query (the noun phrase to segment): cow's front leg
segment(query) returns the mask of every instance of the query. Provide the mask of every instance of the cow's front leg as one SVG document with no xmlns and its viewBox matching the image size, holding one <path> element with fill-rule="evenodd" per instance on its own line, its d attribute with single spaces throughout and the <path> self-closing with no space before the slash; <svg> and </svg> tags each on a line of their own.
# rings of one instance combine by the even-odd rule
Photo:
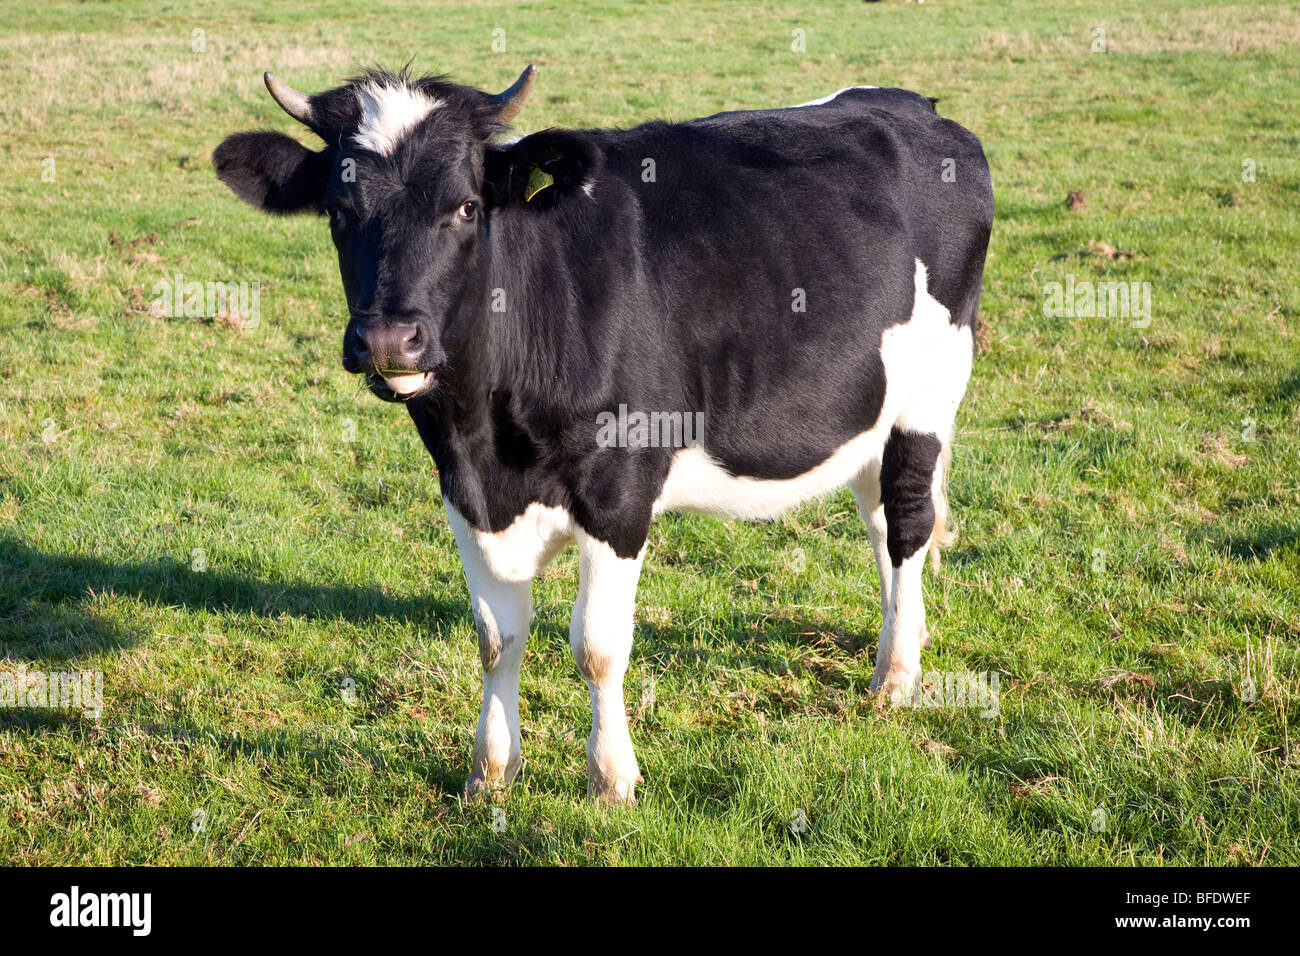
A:
<svg viewBox="0 0 1300 956">
<path fill-rule="evenodd" d="M 526 646 L 531 613 L 530 582 L 494 582 L 471 595 L 483 677 L 482 704 L 476 731 L 470 775 L 465 789 L 468 795 L 510 784 L 521 765 L 521 735 L 519 715 L 519 690 L 520 670 Z"/>
<path fill-rule="evenodd" d="M 483 678 L 482 704 L 474 741 L 471 770 L 465 789 L 467 797 L 511 783 L 521 764 L 521 738 L 518 701 L 520 669 L 525 650 L 531 618 L 531 577 L 502 576 L 502 562 L 493 562 L 491 538 L 473 530 L 448 502 L 446 506 L 464 567 L 476 631 Z"/>
<path fill-rule="evenodd" d="M 577 667 L 588 686 L 594 722 L 587 745 L 589 795 L 603 802 L 619 804 L 634 803 L 634 787 L 641 779 L 629 732 L 623 694 L 623 683 L 633 641 L 635 597 L 645 547 L 634 557 L 620 558 L 609 545 L 579 531 L 580 584 L 571 619 L 571 643 Z"/>
</svg>

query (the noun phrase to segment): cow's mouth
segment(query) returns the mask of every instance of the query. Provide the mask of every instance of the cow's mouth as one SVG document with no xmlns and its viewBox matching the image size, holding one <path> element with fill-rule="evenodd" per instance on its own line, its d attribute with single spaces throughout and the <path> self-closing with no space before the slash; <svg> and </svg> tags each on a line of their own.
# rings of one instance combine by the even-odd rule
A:
<svg viewBox="0 0 1300 956">
<path fill-rule="evenodd" d="M 381 372 L 375 371 L 367 374 L 366 379 L 370 391 L 378 397 L 386 401 L 397 402 L 409 401 L 426 393 L 432 389 L 435 379 L 434 373 L 427 371 L 389 371 Z"/>
</svg>

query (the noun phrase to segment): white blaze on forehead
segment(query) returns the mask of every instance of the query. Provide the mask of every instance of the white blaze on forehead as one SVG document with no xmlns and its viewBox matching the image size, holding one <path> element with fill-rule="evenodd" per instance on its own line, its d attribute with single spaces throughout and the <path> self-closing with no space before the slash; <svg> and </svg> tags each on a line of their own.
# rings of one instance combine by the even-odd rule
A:
<svg viewBox="0 0 1300 956">
<path fill-rule="evenodd" d="M 361 109 L 361 119 L 354 140 L 357 146 L 384 155 L 390 155 L 404 135 L 431 112 L 441 105 L 439 101 L 408 85 L 384 86 L 371 81 L 357 87 L 356 93 Z"/>
</svg>

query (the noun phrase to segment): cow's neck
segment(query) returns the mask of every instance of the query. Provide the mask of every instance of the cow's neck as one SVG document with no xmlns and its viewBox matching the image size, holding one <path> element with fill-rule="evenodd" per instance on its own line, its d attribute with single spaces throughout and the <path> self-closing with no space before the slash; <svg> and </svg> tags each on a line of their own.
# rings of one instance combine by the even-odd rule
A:
<svg viewBox="0 0 1300 956">
<path fill-rule="evenodd" d="M 449 362 L 434 397 L 408 405 L 409 412 L 438 468 L 444 496 L 475 526 L 486 528 L 505 524 L 538 495 L 528 476 L 538 451 L 535 435 L 550 430 L 544 423 L 560 400 L 555 388 L 554 346 L 537 339 L 549 337 L 539 324 L 551 317 L 532 312 L 535 275 L 526 268 L 514 270 L 507 279 L 502 268 L 492 269 L 488 256 L 475 295 L 466 296 L 462 317 L 448 346 Z M 500 307 L 503 292 L 505 309 Z"/>
<path fill-rule="evenodd" d="M 558 493 L 532 464 L 546 455 L 544 445 L 588 418 L 610 403 L 607 380 L 594 371 L 625 364 L 623 338 L 630 326 L 615 317 L 628 311 L 627 297 L 642 293 L 638 249 L 616 225 L 631 218 L 623 197 L 611 197 L 600 204 L 573 206 L 542 216 L 528 210 L 500 216 L 492 224 L 488 246 L 481 248 L 481 271 L 462 307 L 462 320 L 448 344 L 449 359 L 443 382 L 433 397 L 410 410 L 439 469 L 445 495 L 472 524 L 497 526 L 535 500 L 552 505 Z"/>
</svg>

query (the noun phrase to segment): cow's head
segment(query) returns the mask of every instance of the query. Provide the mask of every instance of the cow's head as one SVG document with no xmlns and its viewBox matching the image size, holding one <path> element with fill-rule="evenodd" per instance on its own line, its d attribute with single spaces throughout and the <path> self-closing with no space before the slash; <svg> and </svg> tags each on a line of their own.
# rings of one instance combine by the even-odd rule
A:
<svg viewBox="0 0 1300 956">
<path fill-rule="evenodd" d="M 350 313 L 343 346 L 343 366 L 350 372 L 366 374 L 372 392 L 388 400 L 410 399 L 430 392 L 468 322 L 484 310 L 482 284 L 471 280 L 481 267 L 481 248 L 492 209 L 528 187 L 526 182 L 486 182 L 485 157 L 490 137 L 504 130 L 523 105 L 533 86 L 536 69 L 530 65 L 507 91 L 494 95 L 437 79 L 370 71 L 341 87 L 315 95 L 304 94 L 264 75 L 270 94 L 286 112 L 324 139 L 325 147 L 315 152 L 282 133 L 263 131 L 232 134 L 213 152 L 217 175 L 241 198 L 271 213 L 313 211 L 328 215 Z M 507 181 L 524 176 L 509 164 L 493 163 Z"/>
</svg>

